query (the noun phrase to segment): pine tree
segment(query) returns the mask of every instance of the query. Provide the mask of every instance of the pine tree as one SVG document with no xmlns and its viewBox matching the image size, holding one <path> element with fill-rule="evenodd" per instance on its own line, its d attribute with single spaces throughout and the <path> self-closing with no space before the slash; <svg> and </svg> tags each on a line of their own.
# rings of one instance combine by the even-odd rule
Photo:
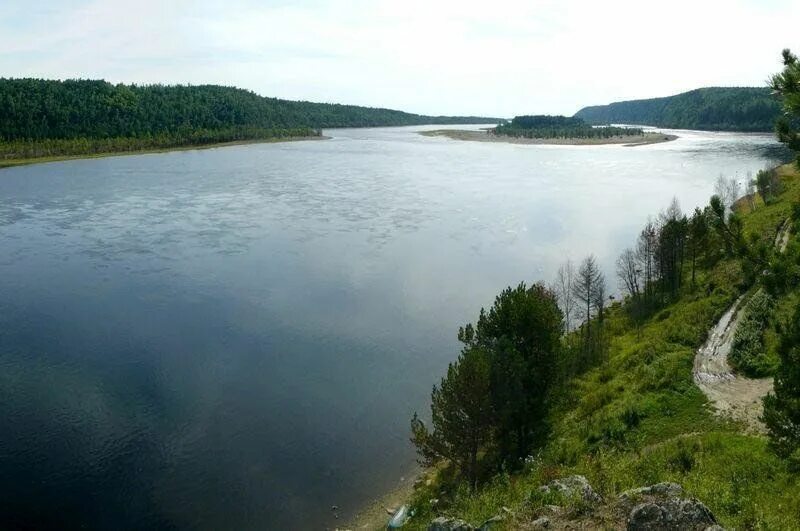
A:
<svg viewBox="0 0 800 531">
<path fill-rule="evenodd" d="M 691 282 L 693 287 L 695 286 L 696 276 L 696 265 L 697 259 L 707 245 L 708 239 L 708 221 L 704 212 L 699 208 L 695 208 L 694 212 L 689 222 L 689 245 L 691 257 L 691 267 L 692 273 Z"/>
<path fill-rule="evenodd" d="M 763 420 L 767 427 L 770 437 L 770 444 L 780 456 L 790 458 L 796 467 L 800 467 L 800 306 L 798 306 L 792 321 L 786 329 L 782 336 L 779 350 L 780 362 L 774 380 L 774 392 L 767 395 L 764 399 L 764 407 Z"/>
<path fill-rule="evenodd" d="M 563 328 L 563 314 L 559 308 L 555 294 L 539 282 L 529 287 L 522 283 L 515 288 L 507 288 L 497 296 L 493 305 L 488 312 L 482 310 L 475 328 L 466 327 L 459 332 L 459 339 L 467 345 L 481 347 L 490 353 L 492 366 L 492 383 L 491 392 L 496 417 L 496 434 L 499 458 L 513 466 L 528 455 L 531 449 L 546 433 L 545 419 L 548 393 L 554 382 L 559 361 Z"/>
<path fill-rule="evenodd" d="M 765 397 L 763 419 L 770 434 L 770 444 L 779 455 L 790 459 L 794 467 L 800 468 L 800 304 L 796 309 L 792 321 L 784 328 L 779 349 L 780 362 L 774 378 L 774 392 Z M 770 84 L 774 91 L 782 98 L 785 115 L 777 125 L 778 139 L 799 155 L 797 161 L 800 165 L 800 137 L 796 129 L 800 114 L 800 60 L 787 49 L 783 51 L 784 71 L 772 77 Z"/>
<path fill-rule="evenodd" d="M 598 300 L 598 295 L 601 290 L 600 285 L 605 282 L 593 254 L 584 259 L 579 268 L 577 276 L 574 285 L 574 293 L 575 297 L 582 305 L 585 310 L 586 346 L 591 347 L 592 334 L 591 327 L 591 319 L 593 315 L 593 309 L 601 310 L 602 304 Z M 604 296 L 605 289 L 603 285 L 601 296 Z"/>
<path fill-rule="evenodd" d="M 447 373 L 438 386 L 434 386 L 431 397 L 432 431 L 428 430 L 415 413 L 412 419 L 412 439 L 424 464 L 431 464 L 439 459 L 446 459 L 457 465 L 474 490 L 478 479 L 478 454 L 490 439 L 492 428 L 492 409 L 490 397 L 490 366 L 488 354 L 481 348 L 465 348 L 457 360 L 450 364 Z"/>
<path fill-rule="evenodd" d="M 788 49 L 784 49 L 782 53 L 784 67 L 783 71 L 773 76 L 770 80 L 769 85 L 782 100 L 784 116 L 779 119 L 776 128 L 778 139 L 798 154 L 797 162 L 800 166 L 800 135 L 797 130 L 798 118 L 800 118 L 800 60 Z"/>
</svg>

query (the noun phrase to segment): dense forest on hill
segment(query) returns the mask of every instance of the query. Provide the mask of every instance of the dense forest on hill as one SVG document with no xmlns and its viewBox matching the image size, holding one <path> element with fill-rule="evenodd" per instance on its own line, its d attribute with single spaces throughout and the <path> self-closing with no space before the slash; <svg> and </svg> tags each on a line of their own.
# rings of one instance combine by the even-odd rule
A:
<svg viewBox="0 0 800 531">
<path fill-rule="evenodd" d="M 580 118 L 551 115 L 525 115 L 515 117 L 511 121 L 499 125 L 492 131 L 498 135 L 504 135 L 513 137 L 550 139 L 559 138 L 607 138 L 617 136 L 638 136 L 643 134 L 642 130 L 638 128 L 604 127 L 594 127 Z"/>
<path fill-rule="evenodd" d="M 192 86 L 138 85 L 113 84 L 98 80 L 76 80 L 58 81 L 34 79 L 0 79 L 0 158 L 6 159 L 85 154 L 207 144 L 220 142 L 313 136 L 318 136 L 321 128 L 464 123 L 497 123 L 496 118 L 425 116 L 395 110 L 347 105 L 293 101 L 264 97 L 243 89 L 211 85 Z"/>
<path fill-rule="evenodd" d="M 733 131 L 769 132 L 773 131 L 775 122 L 781 113 L 779 101 L 773 96 L 768 88 L 740 87 L 712 87 L 698 89 L 672 96 L 666 97 L 618 102 L 605 105 L 585 107 L 573 115 L 591 124 L 602 124 L 621 123 L 685 129 Z"/>
</svg>

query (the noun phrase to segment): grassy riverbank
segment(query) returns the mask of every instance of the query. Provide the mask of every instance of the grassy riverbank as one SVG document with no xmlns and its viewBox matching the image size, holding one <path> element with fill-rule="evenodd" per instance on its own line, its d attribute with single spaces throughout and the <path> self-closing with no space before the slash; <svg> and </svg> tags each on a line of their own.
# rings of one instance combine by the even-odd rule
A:
<svg viewBox="0 0 800 531">
<path fill-rule="evenodd" d="M 725 528 L 796 529 L 800 520 L 800 477 L 768 448 L 765 436 L 747 432 L 744 425 L 715 413 L 693 379 L 693 364 L 697 350 L 716 321 L 748 287 L 741 261 L 730 257 L 698 271 L 696 285 L 685 284 L 674 301 L 637 326 L 619 302 L 608 309 L 604 327 L 608 343 L 602 363 L 573 379 L 560 393 L 549 416 L 550 435 L 538 454 L 529 459 L 523 472 L 497 474 L 473 493 L 466 482 L 444 471 L 429 485 L 418 488 L 410 501 L 417 514 L 407 527 L 424 530 L 433 517 L 443 515 L 460 517 L 475 526 L 495 515 L 505 516 L 493 529 L 522 529 L 546 511 L 544 498 L 536 494 L 539 486 L 555 478 L 582 473 L 606 501 L 593 508 L 577 500 L 556 518 L 553 527 L 569 522 L 588 528 L 617 528 L 625 523 L 612 502 L 622 491 L 665 481 L 680 483 L 687 493 L 706 504 Z M 771 202 L 743 215 L 743 228 L 748 237 L 773 241 L 795 202 L 800 201 L 800 175 L 794 166 L 783 166 L 779 171 L 785 190 Z"/>
<path fill-rule="evenodd" d="M 133 155 L 210 149 L 240 145 L 320 140 L 325 140 L 331 138 L 323 135 L 315 135 L 311 136 L 295 136 L 233 141 L 229 142 L 207 143 L 192 145 L 185 145 L 145 148 L 125 150 L 63 155 L 53 155 L 36 157 L 0 159 L 0 169 L 18 166 L 62 161 L 101 158 Z"/>
<path fill-rule="evenodd" d="M 579 146 L 602 145 L 621 145 L 629 147 L 665 142 L 675 140 L 678 136 L 661 133 L 646 132 L 641 135 L 627 135 L 604 138 L 600 137 L 590 138 L 534 138 L 516 137 L 504 135 L 497 135 L 488 130 L 434 130 L 420 132 L 422 136 L 437 137 L 444 137 L 456 140 L 486 142 L 496 142 L 516 144 L 543 145 L 574 145 Z"/>
</svg>

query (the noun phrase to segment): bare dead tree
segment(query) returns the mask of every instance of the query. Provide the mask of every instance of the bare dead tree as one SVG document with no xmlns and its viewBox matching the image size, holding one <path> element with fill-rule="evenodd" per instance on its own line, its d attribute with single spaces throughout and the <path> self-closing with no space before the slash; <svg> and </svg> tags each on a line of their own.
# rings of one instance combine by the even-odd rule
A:
<svg viewBox="0 0 800 531">
<path fill-rule="evenodd" d="M 576 303 L 574 293 L 575 276 L 576 274 L 574 265 L 570 259 L 561 264 L 558 269 L 553 291 L 556 293 L 559 305 L 564 315 L 564 319 L 566 332 L 570 332 L 572 328 L 572 324 L 575 318 L 574 312 Z"/>
<path fill-rule="evenodd" d="M 745 195 L 750 211 L 754 210 L 756 206 L 755 200 L 756 196 L 756 182 L 753 177 L 752 172 L 748 172 L 746 177 L 745 184 Z"/>
<path fill-rule="evenodd" d="M 640 278 L 641 270 L 638 263 L 636 253 L 630 248 L 626 248 L 618 258 L 616 264 L 617 268 L 616 270 L 621 289 L 632 297 L 638 297 L 640 293 Z"/>
<path fill-rule="evenodd" d="M 637 263 L 642 275 L 642 292 L 649 301 L 652 297 L 655 283 L 658 277 L 658 266 L 656 257 L 657 253 L 659 236 L 657 226 L 651 221 L 648 222 L 640 233 L 637 243 L 636 254 Z"/>
<path fill-rule="evenodd" d="M 607 292 L 606 280 L 604 274 L 598 270 L 595 280 L 595 284 L 593 292 L 593 305 L 597 313 L 600 322 L 604 321 L 604 311 Z"/>
<path fill-rule="evenodd" d="M 725 208 L 726 216 L 732 212 L 732 209 L 737 199 L 741 196 L 740 185 L 735 177 L 726 177 L 720 174 L 715 183 L 714 192 L 720 199 Z"/>
</svg>

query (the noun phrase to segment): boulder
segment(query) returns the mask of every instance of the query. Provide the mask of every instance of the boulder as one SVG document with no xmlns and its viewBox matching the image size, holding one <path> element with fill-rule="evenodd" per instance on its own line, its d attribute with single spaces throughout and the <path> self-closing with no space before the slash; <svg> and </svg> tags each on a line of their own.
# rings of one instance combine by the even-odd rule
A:
<svg viewBox="0 0 800 531">
<path fill-rule="evenodd" d="M 682 486 L 676 483 L 668 482 L 663 482 L 654 485 L 627 490 L 620 494 L 620 499 L 623 501 L 627 501 L 645 496 L 676 497 L 683 495 L 683 490 Z"/>
<path fill-rule="evenodd" d="M 542 529 L 546 529 L 550 527 L 550 519 L 546 517 L 540 517 L 532 522 L 531 525 L 532 529 L 537 530 Z"/>
<path fill-rule="evenodd" d="M 486 531 L 490 529 L 493 525 L 503 521 L 505 518 L 503 514 L 499 514 L 485 520 L 478 528 L 481 531 Z"/>
<path fill-rule="evenodd" d="M 567 497 L 579 497 L 588 502 L 598 502 L 602 501 L 601 496 L 594 491 L 586 478 L 581 475 L 574 475 L 569 477 L 553 480 L 548 484 L 540 487 L 539 490 L 545 493 L 560 493 Z"/>
<path fill-rule="evenodd" d="M 431 521 L 427 528 L 427 531 L 475 531 L 474 527 L 463 520 L 455 518 L 442 517 L 438 517 Z"/>
<path fill-rule="evenodd" d="M 710 510 L 703 504 L 695 499 L 668 498 L 660 501 L 650 501 L 636 505 L 629 514 L 627 525 L 628 531 L 645 531 L 688 530 L 703 531 L 718 524 Z"/>
</svg>

